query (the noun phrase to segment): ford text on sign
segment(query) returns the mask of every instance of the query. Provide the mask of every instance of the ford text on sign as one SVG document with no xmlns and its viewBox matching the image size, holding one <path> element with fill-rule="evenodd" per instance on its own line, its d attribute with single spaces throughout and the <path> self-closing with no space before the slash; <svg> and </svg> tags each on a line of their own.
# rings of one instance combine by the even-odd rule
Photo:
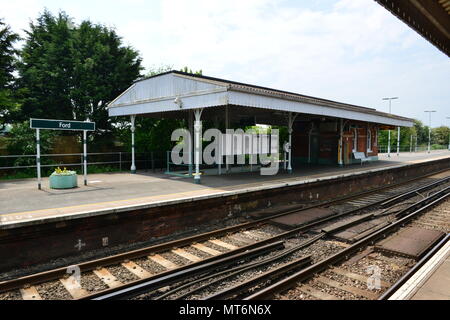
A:
<svg viewBox="0 0 450 320">
<path fill-rule="evenodd" d="M 66 120 L 58 120 L 42 119 L 38 119 L 30 118 L 30 127 L 36 129 L 44 129 L 67 130 L 78 130 L 95 131 L 95 123 L 93 122 L 72 121 Z"/>
</svg>

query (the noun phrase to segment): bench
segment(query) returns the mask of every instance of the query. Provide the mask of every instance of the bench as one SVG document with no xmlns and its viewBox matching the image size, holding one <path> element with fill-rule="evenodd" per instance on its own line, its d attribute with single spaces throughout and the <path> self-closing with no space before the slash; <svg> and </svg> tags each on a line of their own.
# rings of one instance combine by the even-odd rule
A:
<svg viewBox="0 0 450 320">
<path fill-rule="evenodd" d="M 370 160 L 370 158 L 366 157 L 364 152 L 353 152 L 354 158 L 361 161 L 361 166 L 363 163 L 364 162 L 369 162 Z"/>
</svg>

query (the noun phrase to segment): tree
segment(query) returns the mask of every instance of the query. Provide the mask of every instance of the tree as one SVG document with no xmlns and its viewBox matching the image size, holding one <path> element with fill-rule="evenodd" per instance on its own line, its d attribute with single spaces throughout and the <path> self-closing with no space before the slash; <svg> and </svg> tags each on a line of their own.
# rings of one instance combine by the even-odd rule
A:
<svg viewBox="0 0 450 320">
<path fill-rule="evenodd" d="M 0 19 L 0 130 L 3 130 L 5 125 L 9 120 L 11 113 L 17 109 L 18 105 L 13 94 L 15 79 L 13 73 L 15 70 L 15 66 L 17 51 L 14 47 L 14 43 L 20 39 L 17 33 L 12 32 L 9 26 L 7 25 Z"/>
<path fill-rule="evenodd" d="M 197 71 L 193 72 L 192 69 L 191 69 L 186 66 L 180 70 L 182 72 L 189 73 L 197 75 L 202 75 L 202 69 L 201 69 Z"/>
<path fill-rule="evenodd" d="M 135 126 L 136 126 L 135 137 L 136 152 L 165 151 L 171 150 L 174 144 L 170 139 L 172 131 L 178 128 L 187 127 L 186 121 L 177 119 L 159 119 L 137 116 Z M 131 124 L 128 117 L 121 119 L 120 126 L 117 127 L 117 133 L 124 144 L 127 150 L 131 150 L 131 141 L 130 128 Z M 157 75 L 172 70 L 172 66 L 164 65 L 165 66 L 154 67 L 150 68 L 146 75 L 148 77 Z"/>
<path fill-rule="evenodd" d="M 434 144 L 443 145 L 448 145 L 449 143 L 450 128 L 445 126 L 439 126 L 441 127 L 433 128 L 432 131 L 432 141 Z"/>
<path fill-rule="evenodd" d="M 65 13 L 61 11 L 56 17 L 46 10 L 38 17 L 36 22 L 31 22 L 23 49 L 19 66 L 20 84 L 22 90 L 23 102 L 20 120 L 25 120 L 31 117 L 42 117 L 56 119 L 70 119 L 95 121 L 97 125 L 96 138 L 110 134 L 112 130 L 112 124 L 106 110 L 106 105 L 134 82 L 140 76 L 141 66 L 141 59 L 137 51 L 127 46 L 122 46 L 122 40 L 114 30 L 101 25 L 94 24 L 89 21 L 82 21 L 79 26 L 74 25 L 71 18 Z"/>
<path fill-rule="evenodd" d="M 36 22 L 30 22 L 30 30 L 26 31 L 26 41 L 20 55 L 20 60 L 18 67 L 20 79 L 19 80 L 23 101 L 20 120 L 26 120 L 31 117 L 58 119 L 73 119 L 73 113 L 72 102 L 70 98 L 71 80 L 74 65 L 72 57 L 73 49 L 73 32 L 71 19 L 62 11 L 56 17 L 46 10 L 38 17 Z"/>
<path fill-rule="evenodd" d="M 97 123 L 97 134 L 102 135 L 111 131 L 112 120 L 108 115 L 106 108 L 108 103 L 126 89 L 140 76 L 141 62 L 138 52 L 129 47 L 122 46 L 121 39 L 114 30 L 101 25 L 96 25 L 84 20 L 74 32 L 74 51 L 72 55 L 73 60 L 72 87 L 70 93 L 70 97 L 73 103 L 74 114 L 77 119 L 84 120 L 88 118 Z"/>
</svg>

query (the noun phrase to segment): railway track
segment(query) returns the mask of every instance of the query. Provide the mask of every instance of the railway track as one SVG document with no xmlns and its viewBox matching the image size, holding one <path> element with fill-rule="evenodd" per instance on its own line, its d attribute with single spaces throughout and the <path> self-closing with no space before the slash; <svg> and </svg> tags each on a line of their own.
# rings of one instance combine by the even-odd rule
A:
<svg viewBox="0 0 450 320">
<path fill-rule="evenodd" d="M 315 261 L 313 257 L 299 257 L 295 258 L 294 254 L 321 242 L 326 233 L 317 233 L 318 228 L 326 228 L 334 225 L 338 221 L 376 209 L 381 212 L 387 208 L 397 207 L 395 213 L 401 211 L 401 202 L 416 197 L 425 197 L 437 188 L 443 189 L 449 182 L 450 178 L 445 172 L 428 178 L 413 179 L 409 182 L 370 191 L 301 208 L 291 208 L 267 217 L 214 231 L 116 255 L 81 263 L 75 266 L 60 268 L 6 281 L 0 283 L 0 299 L 107 299 L 130 298 L 149 291 L 156 291 L 155 298 L 165 298 L 163 290 L 169 293 L 175 283 L 178 287 L 182 287 L 186 278 L 192 282 L 192 277 L 202 278 L 207 277 L 211 270 L 222 270 L 224 278 L 231 269 L 238 274 L 251 269 L 249 265 L 254 264 L 254 268 L 270 265 L 275 262 L 283 261 L 284 257 L 293 256 L 296 263 L 290 263 L 277 272 L 281 275 L 283 270 L 291 273 L 300 267 Z M 312 219 L 287 231 L 273 225 L 273 220 L 313 208 L 331 208 L 332 214 L 316 220 Z M 285 239 L 293 239 L 294 244 L 285 245 Z M 337 229 L 329 229 L 334 232 L 342 230 L 342 226 Z M 342 241 L 336 246 L 341 250 Z M 316 234 L 307 234 L 311 231 Z"/>
<path fill-rule="evenodd" d="M 258 288 L 252 293 L 245 296 L 244 300 L 265 299 L 287 299 L 304 300 L 378 299 L 382 297 L 384 292 L 391 291 L 391 287 L 405 274 L 416 265 L 416 260 L 402 252 L 384 252 L 383 242 L 393 241 L 387 237 L 394 232 L 396 234 L 390 238 L 412 231 L 420 238 L 417 234 L 425 231 L 424 226 L 431 230 L 437 230 L 442 231 L 441 238 L 445 237 L 444 241 L 449 241 L 450 223 L 450 189 L 447 188 L 431 197 L 432 201 L 423 201 L 423 206 L 419 206 L 412 213 L 404 212 L 397 214 L 398 218 L 395 222 L 326 259 L 301 270 L 263 288 Z M 442 219 L 438 224 L 425 224 L 421 222 L 437 215 Z M 442 242 L 438 242 L 437 247 L 442 246 Z M 431 245 L 427 250 L 435 250 Z M 378 273 L 378 277 L 373 277 L 374 273 Z"/>
</svg>

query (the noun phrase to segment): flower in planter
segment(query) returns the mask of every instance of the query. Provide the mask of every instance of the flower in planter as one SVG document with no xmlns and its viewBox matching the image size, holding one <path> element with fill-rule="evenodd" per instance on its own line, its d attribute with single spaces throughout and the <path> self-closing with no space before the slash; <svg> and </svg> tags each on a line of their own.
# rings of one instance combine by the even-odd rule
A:
<svg viewBox="0 0 450 320">
<path fill-rule="evenodd" d="M 64 189 L 73 188 L 77 187 L 77 178 L 76 171 L 72 171 L 65 168 L 62 171 L 59 167 L 55 169 L 55 171 L 50 175 L 49 180 L 50 184 L 50 188 L 55 189 Z"/>
<path fill-rule="evenodd" d="M 72 175 L 76 174 L 76 171 L 67 170 L 64 166 L 64 169 L 63 170 L 59 168 L 58 166 L 52 174 L 53 175 Z"/>
</svg>

